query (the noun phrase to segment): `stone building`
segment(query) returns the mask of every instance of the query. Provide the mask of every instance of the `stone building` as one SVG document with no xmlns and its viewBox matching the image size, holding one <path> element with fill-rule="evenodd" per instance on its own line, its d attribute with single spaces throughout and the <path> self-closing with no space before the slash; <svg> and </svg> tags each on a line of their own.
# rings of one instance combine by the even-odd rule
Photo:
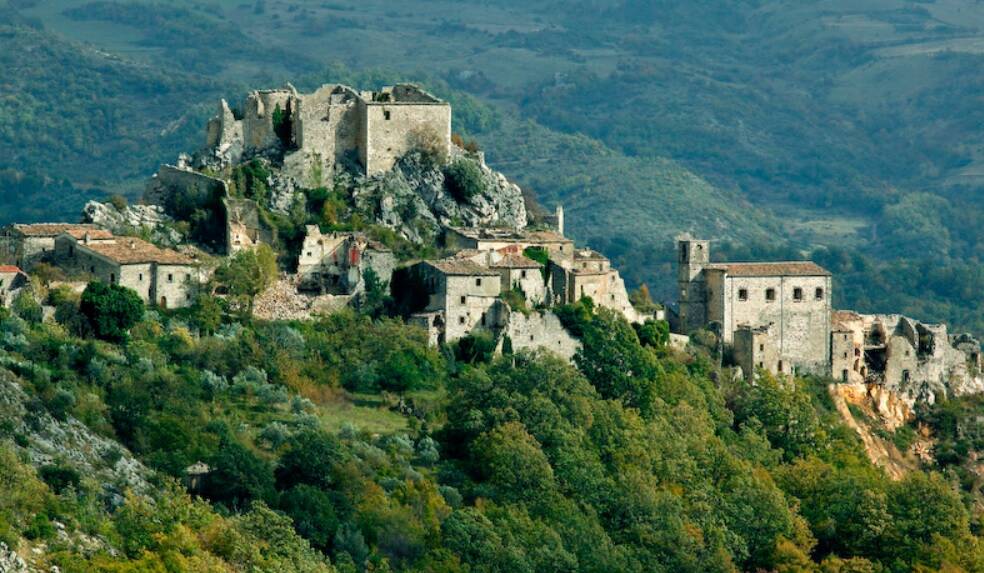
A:
<svg viewBox="0 0 984 573">
<path fill-rule="evenodd" d="M 547 285 L 545 275 L 545 267 L 540 263 L 523 255 L 517 247 L 509 246 L 499 250 L 482 251 L 474 249 L 465 249 L 454 254 L 452 258 L 460 260 L 467 260 L 499 272 L 500 278 L 500 285 L 501 293 L 513 290 L 522 293 L 527 303 L 532 306 L 537 306 L 548 301 Z"/>
<path fill-rule="evenodd" d="M 609 259 L 596 251 L 589 249 L 575 249 L 571 262 L 551 260 L 550 270 L 551 276 L 551 290 L 556 304 L 572 303 L 585 297 L 590 298 L 596 305 L 614 310 L 621 313 L 631 322 L 642 322 L 651 317 L 641 315 L 630 303 L 624 281 L 616 269 L 612 268 Z"/>
<path fill-rule="evenodd" d="M 945 324 L 926 324 L 898 314 L 867 315 L 846 311 L 838 311 L 833 314 L 834 326 L 831 336 L 831 376 L 841 382 L 876 384 L 891 388 L 911 400 L 934 401 L 936 395 L 960 395 L 984 390 L 984 379 L 981 375 L 980 343 L 967 335 L 950 337 Z"/>
<path fill-rule="evenodd" d="M 322 234 L 317 225 L 308 225 L 298 262 L 298 283 L 301 290 L 314 291 L 324 294 L 358 294 L 364 290 L 364 274 L 367 269 L 372 269 L 380 281 L 389 284 L 397 261 L 390 249 L 360 233 L 334 233 Z"/>
<path fill-rule="evenodd" d="M 574 242 L 556 231 L 533 231 L 499 228 L 465 228 L 455 227 L 446 230 L 445 242 L 448 247 L 456 250 L 467 249 L 482 251 L 501 251 L 511 247 L 516 252 L 521 254 L 527 247 L 540 248 L 547 252 L 551 260 L 555 260 L 561 263 L 573 263 L 574 251 Z"/>
<path fill-rule="evenodd" d="M 38 224 L 11 224 L 0 229 L 0 263 L 15 265 L 29 272 L 35 264 L 50 258 L 54 250 L 56 237 L 63 233 L 70 233 L 77 237 L 81 237 L 85 233 L 90 233 L 94 238 L 110 236 L 109 233 L 92 224 L 52 223 L 40 223 Z"/>
<path fill-rule="evenodd" d="M 9 308 L 14 299 L 21 290 L 26 287 L 29 283 L 28 277 L 19 267 L 11 265 L 0 265 L 0 308 Z"/>
<path fill-rule="evenodd" d="M 221 164 L 237 163 L 245 158 L 260 156 L 282 156 L 285 169 L 298 181 L 310 186 L 319 186 L 329 179 L 337 164 L 358 162 L 368 176 L 390 170 L 398 159 L 412 149 L 426 147 L 447 158 L 451 149 L 451 106 L 415 85 L 401 84 L 375 91 L 358 91 L 343 85 L 326 85 L 309 94 L 301 94 L 291 85 L 281 89 L 256 91 L 248 94 L 241 118 L 237 117 L 224 100 L 220 103 L 218 113 L 209 123 L 206 144 L 210 156 L 205 161 L 217 161 Z"/>
<path fill-rule="evenodd" d="M 770 327 L 769 332 L 774 341 L 784 372 L 792 372 L 796 369 L 826 375 L 830 366 L 831 301 L 831 277 L 829 272 L 812 262 L 804 261 L 754 263 L 709 263 L 709 241 L 683 239 L 678 242 L 679 317 L 676 326 L 678 332 L 685 334 L 704 326 L 719 330 L 725 345 L 734 344 L 734 334 L 739 327 Z"/>
<path fill-rule="evenodd" d="M 735 363 L 741 368 L 747 380 L 753 380 L 756 370 L 764 370 L 775 376 L 789 374 L 789 368 L 781 359 L 775 343 L 776 338 L 771 331 L 771 326 L 752 327 L 747 325 L 741 325 L 734 333 L 733 351 Z"/>
<path fill-rule="evenodd" d="M 164 308 L 186 307 L 191 304 L 200 280 L 198 263 L 190 257 L 173 250 L 159 248 L 152 244 L 134 237 L 117 237 L 93 239 L 89 233 L 80 238 L 66 231 L 56 238 L 54 259 L 59 266 L 70 272 L 87 274 L 94 279 L 110 284 L 117 284 L 135 290 L 143 301 Z"/>
<path fill-rule="evenodd" d="M 423 325 L 426 320 L 426 328 L 436 333 L 437 342 L 452 342 L 480 329 L 490 330 L 497 320 L 492 311 L 501 293 L 501 279 L 498 271 L 465 259 L 447 259 L 438 261 L 424 261 L 411 268 L 415 283 L 423 288 L 427 298 L 426 307 L 414 316 L 413 323 Z"/>
</svg>

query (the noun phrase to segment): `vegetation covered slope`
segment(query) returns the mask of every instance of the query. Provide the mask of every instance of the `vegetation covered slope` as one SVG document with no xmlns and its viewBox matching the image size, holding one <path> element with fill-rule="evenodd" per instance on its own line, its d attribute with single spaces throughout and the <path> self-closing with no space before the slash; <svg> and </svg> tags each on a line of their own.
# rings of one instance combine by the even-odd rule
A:
<svg viewBox="0 0 984 573">
<path fill-rule="evenodd" d="M 854 433 L 840 423 L 820 380 L 732 382 L 698 346 L 691 356 L 670 352 L 659 338 L 642 337 L 618 315 L 585 302 L 557 309 L 564 323 L 585 344 L 572 365 L 547 354 L 520 354 L 491 359 L 428 347 L 424 333 L 397 320 L 345 312 L 304 322 L 256 323 L 204 294 L 190 310 L 129 316 L 105 315 L 55 290 L 59 324 L 41 324 L 25 306 L 0 318 L 0 371 L 32 396 L 25 417 L 46 411 L 55 418 L 80 420 L 95 432 L 116 440 L 156 472 L 151 493 L 129 494 L 78 472 L 71 458 L 29 458 L 35 438 L 29 422 L 2 425 L 0 539 L 42 565 L 57 565 L 66 572 L 174 570 L 209 571 L 330 570 L 347 571 L 491 572 L 594 571 L 980 571 L 983 565 L 976 483 L 962 490 L 938 472 L 913 472 L 895 483 L 868 462 Z M 201 483 L 186 482 L 204 501 L 191 498 L 175 483 L 194 462 L 205 462 L 211 470 Z M 100 340 L 91 326 L 115 320 L 129 332 L 119 343 Z M 380 425 L 379 417 L 394 417 L 403 423 Z M 111 469 L 120 458 L 105 456 Z M 392 403 L 392 412 L 372 403 Z"/>
</svg>

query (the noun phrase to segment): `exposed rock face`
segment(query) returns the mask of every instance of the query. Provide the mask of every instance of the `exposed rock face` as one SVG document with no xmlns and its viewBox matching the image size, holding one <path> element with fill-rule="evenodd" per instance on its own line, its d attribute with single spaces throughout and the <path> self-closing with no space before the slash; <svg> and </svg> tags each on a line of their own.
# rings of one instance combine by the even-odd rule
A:
<svg viewBox="0 0 984 573">
<path fill-rule="evenodd" d="M 358 211 L 369 214 L 380 223 L 393 229 L 408 240 L 420 242 L 437 235 L 442 227 L 453 226 L 469 227 L 498 226 L 520 229 L 527 225 L 527 213 L 520 188 L 506 179 L 504 175 L 492 170 L 479 159 L 466 159 L 479 162 L 485 185 L 483 191 L 464 203 L 460 203 L 447 191 L 444 172 L 425 161 L 419 153 L 412 152 L 401 159 L 392 171 L 367 179 L 359 178 L 352 183 L 352 196 Z"/>
<path fill-rule="evenodd" d="M 25 561 L 12 550 L 8 548 L 5 543 L 0 542 L 0 571 L 7 573 L 27 573 L 30 571 Z"/>
<path fill-rule="evenodd" d="M 183 237 L 173 226 L 173 219 L 164 212 L 164 208 L 158 205 L 129 205 L 120 210 L 111 203 L 104 203 L 96 201 L 89 201 L 83 208 L 83 222 L 98 224 L 117 235 L 132 234 L 136 231 L 148 231 L 152 242 L 169 246 L 176 246 L 182 242 Z"/>
<path fill-rule="evenodd" d="M 96 479 L 105 485 L 107 501 L 111 503 L 122 503 L 125 487 L 141 494 L 151 489 L 146 480 L 149 470 L 113 441 L 93 433 L 83 424 L 73 418 L 62 421 L 56 420 L 41 406 L 37 405 L 23 390 L 10 372 L 0 367 L 0 418 L 11 423 L 13 433 L 25 436 L 29 442 L 25 449 L 31 464 L 38 467 L 60 460 L 70 464 L 82 474 Z M 115 462 L 107 462 L 117 457 Z"/>
</svg>

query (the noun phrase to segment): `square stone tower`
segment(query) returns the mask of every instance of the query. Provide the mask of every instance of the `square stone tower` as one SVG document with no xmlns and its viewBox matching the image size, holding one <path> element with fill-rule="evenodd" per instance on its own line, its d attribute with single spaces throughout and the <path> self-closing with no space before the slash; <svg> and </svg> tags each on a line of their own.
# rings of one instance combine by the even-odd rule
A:
<svg viewBox="0 0 984 573">
<path fill-rule="evenodd" d="M 709 240 L 698 240 L 685 236 L 677 240 L 679 307 L 679 331 L 684 334 L 703 327 L 707 320 L 707 306 L 704 269 L 709 263 L 710 245 Z"/>
</svg>

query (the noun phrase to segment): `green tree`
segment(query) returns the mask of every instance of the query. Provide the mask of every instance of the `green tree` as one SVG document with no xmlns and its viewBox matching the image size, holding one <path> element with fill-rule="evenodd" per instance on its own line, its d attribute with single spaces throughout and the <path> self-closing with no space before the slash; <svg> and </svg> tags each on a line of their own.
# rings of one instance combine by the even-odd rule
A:
<svg viewBox="0 0 984 573">
<path fill-rule="evenodd" d="M 275 252 L 268 245 L 262 244 L 255 248 L 243 250 L 228 258 L 218 268 L 215 273 L 215 281 L 227 291 L 229 295 L 239 300 L 244 308 L 247 316 L 252 316 L 255 297 L 271 285 L 276 279 L 278 271 Z"/>
<path fill-rule="evenodd" d="M 359 310 L 364 314 L 373 318 L 378 318 L 384 315 L 393 304 L 393 298 L 389 292 L 389 284 L 381 280 L 375 270 L 368 266 L 363 273 L 363 278 L 365 285 L 365 290 L 360 300 L 360 305 Z"/>
<path fill-rule="evenodd" d="M 327 551 L 335 535 L 339 525 L 334 505 L 329 494 L 315 487 L 305 484 L 299 484 L 282 493 L 280 501 L 280 509 L 293 519 L 295 528 L 300 535 L 310 541 L 313 546 L 323 551 Z"/>
<path fill-rule="evenodd" d="M 486 188 L 486 183 L 481 170 L 476 161 L 470 159 L 460 158 L 455 160 L 445 168 L 445 183 L 448 191 L 454 199 L 460 203 L 466 203 L 476 196 L 484 192 Z"/>
<path fill-rule="evenodd" d="M 144 306 L 139 296 L 135 291 L 119 285 L 109 285 L 99 282 L 94 282 L 88 284 L 80 299 L 79 310 L 87 319 L 96 337 L 110 341 L 121 341 L 126 337 L 127 333 L 143 316 Z"/>
</svg>

